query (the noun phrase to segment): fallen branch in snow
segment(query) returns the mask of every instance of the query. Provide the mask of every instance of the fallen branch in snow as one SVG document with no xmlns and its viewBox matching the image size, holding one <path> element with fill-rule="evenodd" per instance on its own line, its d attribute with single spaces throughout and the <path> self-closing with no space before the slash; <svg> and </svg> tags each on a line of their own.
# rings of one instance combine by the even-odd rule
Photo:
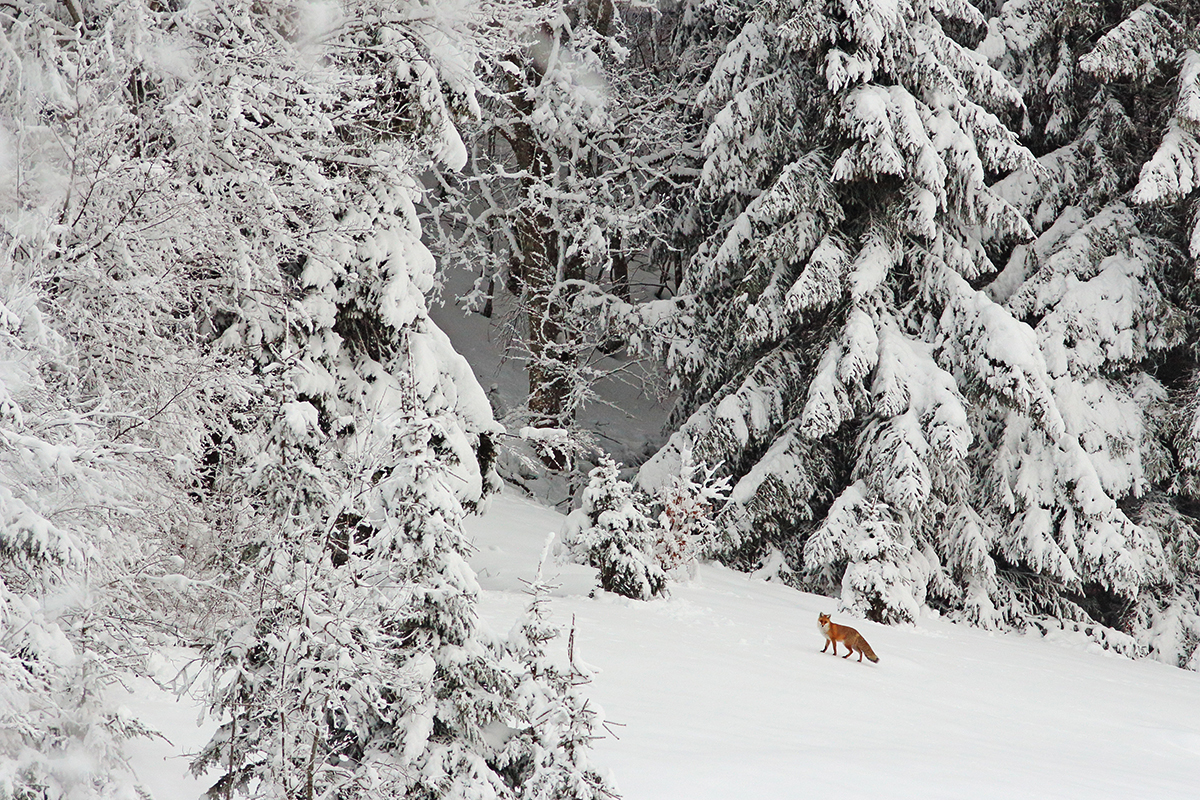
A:
<svg viewBox="0 0 1200 800">
<path fill-rule="evenodd" d="M 576 617 L 572 613 L 572 623 L 568 638 L 568 660 L 573 674 L 581 674 L 576 665 L 574 655 L 575 635 Z"/>
</svg>

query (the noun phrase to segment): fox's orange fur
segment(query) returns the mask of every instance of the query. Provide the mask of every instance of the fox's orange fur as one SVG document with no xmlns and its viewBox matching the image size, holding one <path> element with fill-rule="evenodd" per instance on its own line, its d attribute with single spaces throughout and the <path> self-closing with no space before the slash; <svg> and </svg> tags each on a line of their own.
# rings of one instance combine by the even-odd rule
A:
<svg viewBox="0 0 1200 800">
<path fill-rule="evenodd" d="M 831 644 L 833 645 L 833 654 L 837 656 L 837 643 L 842 642 L 848 651 L 843 658 L 849 658 L 856 650 L 859 654 L 860 663 L 864 654 L 872 662 L 880 661 L 870 646 L 857 630 L 853 628 L 833 623 L 827 614 L 821 613 L 818 619 L 819 628 L 827 640 L 822 652 L 826 652 Z"/>
</svg>

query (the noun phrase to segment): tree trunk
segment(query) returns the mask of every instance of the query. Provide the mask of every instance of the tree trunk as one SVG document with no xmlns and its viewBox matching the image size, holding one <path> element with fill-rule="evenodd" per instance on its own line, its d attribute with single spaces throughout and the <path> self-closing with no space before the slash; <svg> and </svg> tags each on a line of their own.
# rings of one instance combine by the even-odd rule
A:
<svg viewBox="0 0 1200 800">
<path fill-rule="evenodd" d="M 523 297 L 528 320 L 530 361 L 528 366 L 529 392 L 528 405 L 534 424 L 557 427 L 569 425 L 572 412 L 569 406 L 570 376 L 575 367 L 575 344 L 569 341 L 571 327 L 564 320 L 566 304 L 557 295 L 563 281 L 581 280 L 586 277 L 586 264 L 578 257 L 563 258 L 561 241 L 553 218 L 540 208 L 519 218 L 514 229 L 519 251 L 510 263 L 508 288 Z M 544 78 L 545 59 L 531 52 L 521 59 L 526 65 L 523 78 L 512 74 L 508 78 L 511 101 L 517 116 L 510 139 L 518 166 L 524 174 L 521 183 L 523 199 L 528 201 L 539 186 L 558 182 L 553 158 L 527 122 L 534 110 L 532 98 L 524 91 L 528 86 L 537 86 Z M 615 15 L 613 0 L 588 0 L 581 11 L 601 36 L 610 35 Z M 547 28 L 544 32 L 548 41 L 562 32 Z M 544 42 L 534 47 L 550 49 Z M 623 280 L 627 290 L 627 271 Z"/>
</svg>

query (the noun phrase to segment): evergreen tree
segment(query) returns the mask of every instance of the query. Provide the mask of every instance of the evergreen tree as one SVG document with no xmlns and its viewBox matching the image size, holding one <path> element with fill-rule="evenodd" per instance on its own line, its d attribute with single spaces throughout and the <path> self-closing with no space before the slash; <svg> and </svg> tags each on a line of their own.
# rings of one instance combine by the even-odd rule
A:
<svg viewBox="0 0 1200 800">
<path fill-rule="evenodd" d="M 620 479 L 618 464 L 606 456 L 589 474 L 589 483 L 583 493 L 581 508 L 568 516 L 565 543 L 580 561 L 599 570 L 600 585 L 605 590 L 634 599 L 646 600 L 663 592 L 666 584 L 666 576 L 653 553 L 655 525 L 641 496 L 629 482 Z"/>
<path fill-rule="evenodd" d="M 1137 637 L 1128 650 L 1149 649 L 1169 663 L 1187 664 L 1200 636 L 1190 553 L 1196 524 L 1170 495 L 1190 493 L 1189 443 L 1171 407 L 1171 391 L 1181 391 L 1195 363 L 1187 343 L 1195 340 L 1188 259 L 1193 226 L 1185 201 L 1195 189 L 1190 162 L 1188 100 L 1197 78 L 1191 74 L 1196 4 L 1080 4 L 1063 2 L 1036 12 L 1021 2 L 1005 4 L 980 49 L 1021 83 L 1030 111 L 1023 123 L 1026 137 L 1041 151 L 1039 169 L 1018 172 L 997 188 L 1031 216 L 1040 236 L 1031 246 L 1018 248 L 987 292 L 1034 327 L 1066 429 L 1082 449 L 1066 454 L 1012 418 L 989 421 L 992 465 L 980 475 L 996 506 L 1013 520 L 998 540 L 1014 578 L 1010 615 L 1047 614 L 1088 623 L 1096 620 Z M 1122 540 L 1134 545 L 1114 552 L 1103 543 Z"/>
<path fill-rule="evenodd" d="M 1168 496 L 1188 483 L 1191 419 L 1172 413 L 1169 390 L 1181 389 L 1191 301 L 1181 255 L 1190 251 L 1194 223 L 1187 211 L 1191 182 L 1192 10 L 1188 3 L 1120 9 L 1116 4 L 1008 2 L 990 23 L 968 4 L 834 5 L 788 1 L 738 4 L 685 3 L 680 62 L 710 64 L 696 105 L 708 116 L 698 189 L 707 201 L 680 298 L 657 319 L 669 364 L 683 391 L 679 432 L 638 474 L 642 488 L 666 486 L 688 450 L 726 467 L 736 483 L 720 518 L 730 536 L 721 558 L 746 566 L 781 550 L 806 586 L 840 593 L 844 607 L 881 620 L 911 620 L 928 604 L 982 624 L 1032 624 L 1045 615 L 1071 622 L 1112 646 L 1184 664 L 1195 648 L 1194 524 Z M 1020 133 L 1041 156 L 1036 164 L 1001 120 L 1021 120 Z M 715 41 L 722 48 L 715 61 L 702 55 Z"/>
<path fill-rule="evenodd" d="M 589 763 L 587 751 L 603 722 L 602 714 L 582 695 L 580 688 L 589 682 L 572 661 L 563 667 L 560 660 L 548 653 L 548 644 L 562 633 L 550 622 L 549 593 L 552 587 L 543 580 L 542 569 L 548 553 L 543 552 L 537 576 L 528 589 L 532 598 L 526 613 L 509 636 L 507 649 L 522 667 L 516 692 L 519 732 L 510 737 L 500 760 L 511 775 L 510 782 L 520 787 L 519 797 L 529 800 L 594 800 L 617 797 L 611 782 Z M 568 660 L 574 656 L 569 643 Z"/>
<path fill-rule="evenodd" d="M 266 595 L 251 615 L 220 636 L 214 655 L 219 659 L 213 690 L 213 710 L 231 716 L 195 761 L 195 771 L 217 768 L 225 773 L 209 793 L 218 797 L 237 789 L 259 796 L 374 796 L 380 793 L 432 798 L 455 792 L 467 797 L 507 797 L 510 789 L 492 765 L 497 756 L 483 739 L 482 730 L 511 716 L 513 678 L 499 662 L 498 645 L 477 628 L 473 608 L 479 589 L 465 560 L 466 544 L 459 529 L 463 512 L 437 443 L 446 441 L 446 421 L 418 415 L 396 425 L 384 475 L 363 475 L 357 503 L 341 507 L 340 525 L 353 513 L 354 528 L 338 547 L 335 530 L 304 536 L 297 532 L 277 543 L 269 543 L 255 566 L 261 573 L 254 588 Z"/>
<path fill-rule="evenodd" d="M 1068 435 L 1034 331 L 976 287 L 994 268 L 989 256 L 1032 234 L 1019 210 L 989 187 L 990 179 L 1033 162 L 999 118 L 1024 109 L 1015 87 L 947 31 L 979 35 L 985 20 L 968 3 L 828 4 L 796 1 L 694 6 L 694 24 L 734 28 L 697 101 L 710 112 L 700 187 L 711 202 L 711 232 L 694 251 L 685 285 L 696 297 L 689 340 L 674 345 L 668 356 L 683 383 L 689 417 L 671 443 L 641 471 L 642 486 L 662 485 L 687 446 L 707 461 L 724 461 L 737 481 L 721 517 L 734 535 L 728 558 L 745 559 L 774 545 L 790 555 L 814 586 L 839 587 L 844 606 L 878 620 L 913 620 L 923 604 L 940 604 L 989 622 L 1002 591 L 996 583 L 999 523 L 974 490 L 974 453 L 989 434 L 980 411 L 1005 409 L 1050 443 L 1062 468 L 1057 485 L 1082 487 L 1076 496 L 1054 500 L 1056 516 L 1071 502 L 1087 505 L 1078 521 L 1096 572 L 1115 584 L 1147 577 L 1130 565 L 1143 542 L 1111 502 L 1104 506 L 1078 444 Z M 1042 556 L 1041 539 L 1009 549 L 1012 560 Z"/>
<path fill-rule="evenodd" d="M 516 717 L 515 676 L 499 641 L 475 622 L 476 586 L 459 523 L 495 487 L 491 439 L 499 430 L 471 370 L 427 316 L 426 298 L 435 285 L 433 257 L 421 242 L 414 202 L 422 193 L 414 174 L 431 159 L 462 167 L 467 155 L 455 123 L 474 107 L 474 68 L 491 35 L 508 45 L 525 6 L 350 3 L 342 6 L 225 0 L 182 7 L 120 2 L 5 7 L 0 114 L 17 147 L 3 174 L 3 351 L 12 358 L 0 376 L 4 529 L 0 544 L 0 658 L 6 705 L 0 790 L 16 797 L 109 797 L 134 792 L 119 741 L 149 731 L 108 706 L 105 685 L 144 657 L 150 636 L 169 637 L 172 627 L 207 649 L 212 709 L 227 719 L 193 767 L 221 772 L 213 796 L 360 796 L 381 791 L 416 796 L 510 797 L 523 791 L 498 770 L 504 743 L 485 733 Z M 175 589 L 216 586 L 199 611 L 181 606 Z"/>
</svg>

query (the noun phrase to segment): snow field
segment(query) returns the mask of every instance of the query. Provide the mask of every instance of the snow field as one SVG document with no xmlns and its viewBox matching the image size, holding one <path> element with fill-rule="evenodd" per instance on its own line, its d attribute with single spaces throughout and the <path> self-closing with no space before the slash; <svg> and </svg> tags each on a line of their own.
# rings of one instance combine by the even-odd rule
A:
<svg viewBox="0 0 1200 800">
<path fill-rule="evenodd" d="M 125 750 L 139 782 L 154 800 L 191 800 L 202 797 L 205 791 L 216 779 L 215 775 L 205 775 L 197 779 L 187 771 L 192 756 L 206 744 L 217 728 L 217 721 L 208 716 L 198 724 L 202 708 L 193 698 L 179 702 L 148 678 L 139 678 L 119 690 L 123 695 L 120 701 L 136 719 L 161 734 L 162 738 L 135 738 L 124 743 Z M 195 653 L 182 648 L 168 649 L 162 656 L 155 656 L 151 664 L 155 679 L 168 686 L 182 667 L 195 657 Z"/>
<path fill-rule="evenodd" d="M 611 769 L 626 800 L 838 797 L 843 798 L 1200 798 L 1200 676 L 1155 662 L 1126 660 L 1075 640 L 993 633 L 923 617 L 917 627 L 885 627 L 839 614 L 836 601 L 705 564 L 691 585 L 673 585 L 669 599 L 640 603 L 596 591 L 594 569 L 548 563 L 544 573 L 558 586 L 551 609 L 564 634 L 555 644 L 565 654 L 566 631 L 575 617 L 577 659 L 597 670 L 587 691 L 604 711 L 615 735 L 597 742 L 592 761 Z M 508 493 L 493 500 L 489 514 L 467 520 L 466 531 L 479 549 L 472 561 L 484 591 L 480 611 L 486 623 L 506 633 L 528 602 L 521 579 L 532 579 L 546 535 L 561 528 L 563 516 Z M 862 632 L 882 660 L 876 665 L 824 655 L 815 617 L 822 611 Z"/>
</svg>

